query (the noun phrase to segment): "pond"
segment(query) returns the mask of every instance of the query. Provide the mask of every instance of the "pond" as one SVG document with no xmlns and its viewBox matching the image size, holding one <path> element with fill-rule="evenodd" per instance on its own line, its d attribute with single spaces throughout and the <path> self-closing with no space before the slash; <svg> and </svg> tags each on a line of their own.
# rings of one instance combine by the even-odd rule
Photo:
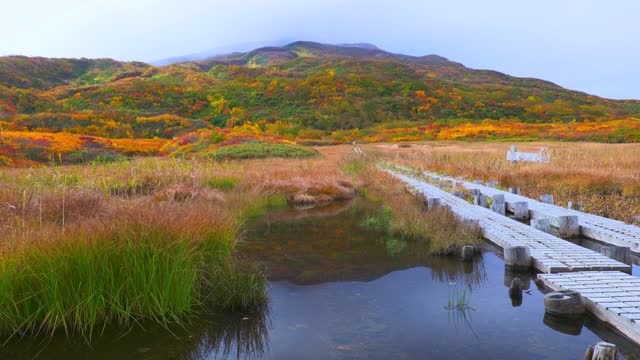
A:
<svg viewBox="0 0 640 360">
<path fill-rule="evenodd" d="M 514 359 L 582 359 L 587 347 L 602 340 L 616 343 L 627 359 L 640 359 L 640 349 L 589 316 L 577 321 L 563 321 L 545 316 L 542 293 L 532 281 L 533 274 L 518 274 L 528 288 L 520 304 L 514 304 L 508 295 L 506 286 L 515 275 L 505 271 L 503 261 L 489 245 L 470 263 L 463 263 L 453 257 L 429 257 L 426 250 L 363 228 L 361 223 L 372 205 L 361 200 L 312 209 L 279 209 L 250 220 L 246 226 L 245 240 L 239 248 L 242 257 L 260 262 L 270 271 L 270 310 L 256 314 L 214 314 L 194 321 L 185 328 L 167 329 L 150 326 L 123 335 L 118 329 L 110 330 L 87 346 L 83 339 L 27 339 L 11 341 L 2 349 L 1 358 L 20 359 L 152 359 L 215 359 L 219 358 L 314 359 Z M 469 299 L 463 309 L 447 309 L 448 302 L 463 292 Z"/>
</svg>

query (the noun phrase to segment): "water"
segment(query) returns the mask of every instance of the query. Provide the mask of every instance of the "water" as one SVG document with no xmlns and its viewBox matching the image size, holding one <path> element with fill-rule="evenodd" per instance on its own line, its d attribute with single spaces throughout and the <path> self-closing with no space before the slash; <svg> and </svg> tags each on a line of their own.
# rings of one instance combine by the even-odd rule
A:
<svg viewBox="0 0 640 360">
<path fill-rule="evenodd" d="M 196 320 L 184 329 L 164 329 L 151 326 L 144 331 L 137 329 L 125 335 L 114 328 L 88 346 L 82 339 L 68 340 L 60 336 L 46 341 L 31 339 L 9 342 L 0 353 L 2 359 L 31 359 L 36 355 L 43 359 L 208 359 L 226 358 L 311 359 L 581 359 L 587 347 L 603 339 L 617 344 L 628 359 L 640 359 L 639 349 L 592 318 L 570 321 L 545 318 L 542 293 L 531 280 L 533 275 L 519 275 L 529 287 L 518 307 L 514 305 L 508 295 L 506 286 L 514 275 L 505 271 L 503 262 L 489 247 L 471 263 L 463 263 L 454 258 L 427 256 L 424 250 L 364 229 L 360 225 L 369 205 L 361 203 L 345 203 L 323 208 L 303 210 L 288 209 L 273 211 L 247 224 L 246 241 L 240 248 L 242 257 L 262 262 L 271 274 L 270 307 L 268 312 L 257 314 L 215 314 Z M 452 294 L 467 288 L 471 289 L 470 308 L 449 310 L 445 308 Z"/>
</svg>

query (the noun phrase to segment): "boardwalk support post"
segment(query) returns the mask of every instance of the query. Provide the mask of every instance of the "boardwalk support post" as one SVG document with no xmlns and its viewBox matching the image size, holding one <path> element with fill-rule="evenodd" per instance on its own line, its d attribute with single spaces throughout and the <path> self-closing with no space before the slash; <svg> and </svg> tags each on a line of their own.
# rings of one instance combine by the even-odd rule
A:
<svg viewBox="0 0 640 360">
<path fill-rule="evenodd" d="M 578 216 L 572 215 L 568 215 L 564 216 L 560 216 L 557 218 L 559 233 L 563 236 L 576 236 L 580 234 L 580 229 Z"/>
<path fill-rule="evenodd" d="M 541 202 L 553 205 L 554 203 L 554 198 L 552 194 L 544 194 L 540 196 L 540 200 Z"/>
<path fill-rule="evenodd" d="M 514 246 L 504 248 L 504 256 L 505 266 L 509 269 L 515 271 L 530 271 L 532 264 L 532 260 L 530 254 L 530 250 L 528 246 Z"/>
<path fill-rule="evenodd" d="M 492 203 L 490 207 L 492 211 L 493 211 L 502 215 L 505 215 L 506 211 L 505 206 L 505 199 L 504 195 L 500 194 L 498 195 L 493 195 L 492 199 Z"/>
<path fill-rule="evenodd" d="M 479 195 L 474 195 L 473 201 L 474 199 L 474 205 L 477 205 L 482 207 L 486 207 L 487 200 L 486 202 L 487 197 L 486 196 L 482 194 L 477 194 Z"/>
<path fill-rule="evenodd" d="M 427 208 L 428 209 L 430 210 L 440 206 L 441 202 L 439 198 L 428 198 L 426 202 Z"/>
<path fill-rule="evenodd" d="M 531 219 L 530 221 L 530 225 L 534 228 L 538 230 L 540 230 L 547 233 L 551 233 L 551 227 L 549 219 L 545 218 L 540 218 L 536 219 Z"/>
<path fill-rule="evenodd" d="M 524 201 L 520 202 L 516 202 L 512 203 L 514 215 L 516 219 L 521 220 L 525 220 L 529 219 L 529 215 L 528 202 Z"/>
<path fill-rule="evenodd" d="M 616 345 L 610 343 L 604 342 L 598 342 L 595 347 L 591 346 L 587 349 L 585 356 L 585 360 L 619 360 L 619 353 L 617 349 Z"/>
</svg>

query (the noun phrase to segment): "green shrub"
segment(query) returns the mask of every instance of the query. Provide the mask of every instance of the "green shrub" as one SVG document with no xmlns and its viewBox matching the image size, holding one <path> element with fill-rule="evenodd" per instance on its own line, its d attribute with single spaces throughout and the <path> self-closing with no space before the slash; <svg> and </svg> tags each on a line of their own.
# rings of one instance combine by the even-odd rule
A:
<svg viewBox="0 0 640 360">
<path fill-rule="evenodd" d="M 234 188 L 239 180 L 238 178 L 232 177 L 212 177 L 205 180 L 204 183 L 205 186 L 213 189 L 226 190 L 230 190 Z"/>
<path fill-rule="evenodd" d="M 302 146 L 290 144 L 269 143 L 261 142 L 255 142 L 221 147 L 207 155 L 214 158 L 229 159 L 241 159 L 264 158 L 274 157 L 283 158 L 295 158 L 314 157 L 319 155 L 315 150 Z"/>
</svg>

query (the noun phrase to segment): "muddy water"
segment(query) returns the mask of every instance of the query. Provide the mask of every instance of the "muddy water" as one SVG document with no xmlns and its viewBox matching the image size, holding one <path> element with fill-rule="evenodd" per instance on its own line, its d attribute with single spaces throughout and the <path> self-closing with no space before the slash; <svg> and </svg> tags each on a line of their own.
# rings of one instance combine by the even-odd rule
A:
<svg viewBox="0 0 640 360">
<path fill-rule="evenodd" d="M 303 210 L 280 209 L 249 221 L 240 251 L 244 258 L 261 262 L 271 275 L 270 305 L 268 313 L 214 315 L 196 320 L 184 329 L 165 329 L 154 327 L 134 330 L 124 335 L 117 329 L 111 330 L 88 346 L 82 339 L 66 340 L 62 337 L 48 340 L 46 344 L 32 339 L 10 342 L 0 351 L 0 358 L 15 359 L 39 358 L 46 359 L 205 359 L 230 358 L 309 359 L 581 359 L 587 347 L 603 339 L 619 344 L 628 359 L 640 359 L 640 350 L 591 318 L 568 322 L 544 316 L 543 295 L 530 280 L 533 275 L 519 275 L 529 287 L 520 304 L 511 302 L 506 286 L 515 274 L 506 273 L 502 261 L 489 247 L 471 263 L 462 263 L 450 257 L 428 257 L 424 249 L 364 229 L 361 224 L 369 206 L 362 203 L 345 203 L 329 207 Z M 471 297 L 464 309 L 446 309 L 447 305 L 454 295 L 463 291 Z"/>
</svg>

